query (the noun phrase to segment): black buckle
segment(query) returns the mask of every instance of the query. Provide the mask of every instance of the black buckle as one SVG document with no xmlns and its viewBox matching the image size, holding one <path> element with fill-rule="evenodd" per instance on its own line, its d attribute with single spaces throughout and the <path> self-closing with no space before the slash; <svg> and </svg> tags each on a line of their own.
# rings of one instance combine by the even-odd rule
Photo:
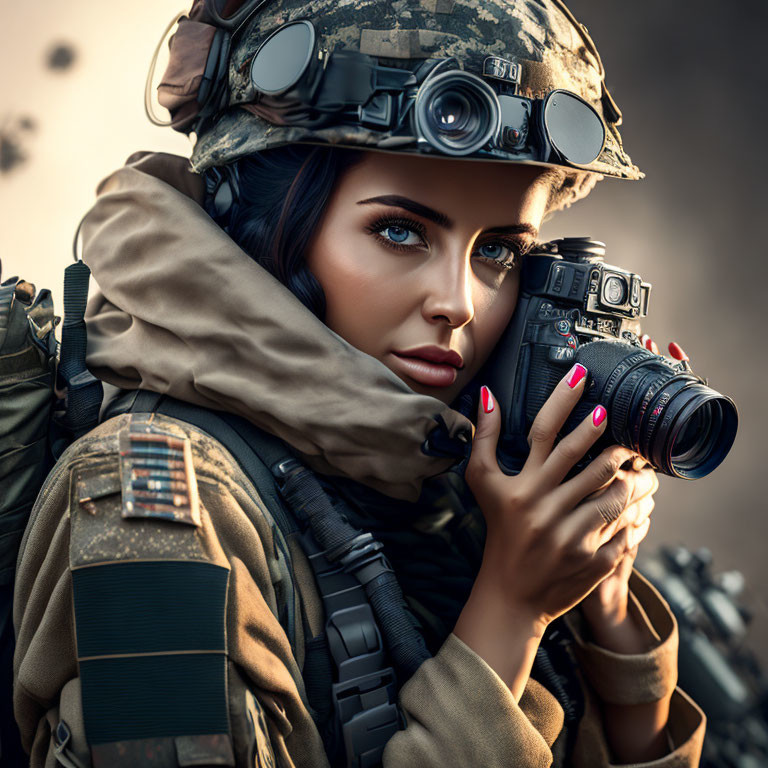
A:
<svg viewBox="0 0 768 768">
<path fill-rule="evenodd" d="M 400 727 L 399 711 L 396 702 L 396 683 L 394 671 L 389 667 L 332 686 L 334 709 L 341 725 L 346 757 L 346 765 L 350 768 L 374 768 L 380 765 L 382 753 L 387 742 Z"/>
<path fill-rule="evenodd" d="M 400 716 L 397 704 L 397 687 L 395 673 L 391 667 L 386 667 L 383 641 L 369 603 L 364 603 L 334 611 L 327 619 L 326 630 L 330 650 L 337 666 L 339 682 L 332 685 L 331 691 L 336 719 L 340 723 L 346 757 L 346 768 L 373 768 L 380 765 L 385 744 L 400 727 Z"/>
</svg>

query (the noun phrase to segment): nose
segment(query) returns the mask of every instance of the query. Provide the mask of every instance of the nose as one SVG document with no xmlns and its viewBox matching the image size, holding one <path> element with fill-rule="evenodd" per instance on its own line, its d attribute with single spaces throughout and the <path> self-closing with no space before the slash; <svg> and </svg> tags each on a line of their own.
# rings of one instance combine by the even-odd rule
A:
<svg viewBox="0 0 768 768">
<path fill-rule="evenodd" d="M 429 323 L 445 323 L 452 328 L 459 328 L 470 322 L 474 317 L 475 312 L 472 294 L 472 273 L 469 253 L 458 252 L 454 254 L 443 253 L 435 261 L 435 269 L 429 272 L 425 296 L 422 307 L 422 315 Z"/>
</svg>

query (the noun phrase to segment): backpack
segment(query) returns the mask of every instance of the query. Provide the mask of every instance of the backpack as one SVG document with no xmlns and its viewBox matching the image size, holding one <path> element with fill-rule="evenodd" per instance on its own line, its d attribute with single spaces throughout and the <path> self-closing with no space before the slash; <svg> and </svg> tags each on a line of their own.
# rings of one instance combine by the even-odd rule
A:
<svg viewBox="0 0 768 768">
<path fill-rule="evenodd" d="M 18 552 L 31 510 L 40 489 L 55 460 L 69 443 L 95 426 L 102 397 L 102 385 L 85 368 L 85 329 L 84 316 L 90 272 L 84 262 L 79 261 L 65 269 L 64 292 L 65 320 L 62 330 L 62 345 L 58 344 L 54 333 L 60 319 L 55 315 L 51 293 L 46 288 L 37 293 L 34 285 L 14 276 L 0 282 L 0 763 L 9 767 L 26 765 L 27 759 L 22 749 L 12 710 L 12 665 L 15 642 L 12 618 L 13 588 Z M 56 390 L 67 393 L 62 399 L 57 397 Z"/>
<path fill-rule="evenodd" d="M 22 765 L 25 760 L 13 716 L 12 703 L 12 663 L 15 644 L 12 619 L 12 603 L 16 558 L 31 507 L 52 463 L 48 442 L 49 422 L 52 413 L 56 352 L 55 327 L 58 321 L 53 312 L 53 302 L 49 291 L 43 290 L 38 294 L 31 283 L 12 277 L 0 283 L 0 760 L 4 766 Z"/>
</svg>

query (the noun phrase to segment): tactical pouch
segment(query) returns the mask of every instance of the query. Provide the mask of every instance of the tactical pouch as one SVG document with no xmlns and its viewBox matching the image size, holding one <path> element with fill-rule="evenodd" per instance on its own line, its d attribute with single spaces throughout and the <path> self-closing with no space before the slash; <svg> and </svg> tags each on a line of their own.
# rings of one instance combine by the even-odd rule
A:
<svg viewBox="0 0 768 768">
<path fill-rule="evenodd" d="M 35 286 L 13 277 L 0 284 L 0 751 L 3 765 L 9 767 L 26 764 L 12 712 L 12 663 L 14 644 L 12 620 L 12 595 L 17 555 L 31 509 L 52 462 L 49 449 L 48 433 L 54 396 L 54 374 L 56 355 L 55 327 L 58 321 L 53 312 L 51 293 L 44 289 L 35 297 Z"/>
<path fill-rule="evenodd" d="M 56 354 L 55 326 L 59 320 L 54 315 L 50 291 L 42 290 L 35 300 L 35 286 L 13 277 L 0 284 L 0 489 L 0 586 L 12 584 L 19 545 L 31 507 L 51 465 L 48 449 L 49 424 L 54 394 L 54 373 Z"/>
</svg>

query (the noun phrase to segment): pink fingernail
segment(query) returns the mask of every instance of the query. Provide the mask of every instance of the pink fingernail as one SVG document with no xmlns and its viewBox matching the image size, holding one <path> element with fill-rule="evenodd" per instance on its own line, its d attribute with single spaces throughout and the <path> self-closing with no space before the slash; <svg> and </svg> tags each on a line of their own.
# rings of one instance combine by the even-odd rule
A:
<svg viewBox="0 0 768 768">
<path fill-rule="evenodd" d="M 490 413 L 494 410 L 495 406 L 495 402 L 491 393 L 487 386 L 482 385 L 481 390 L 481 394 L 482 404 L 485 414 Z"/>
<path fill-rule="evenodd" d="M 668 346 L 669 351 L 671 356 L 675 359 L 681 361 L 689 361 L 689 358 L 682 348 L 675 342 L 670 342 Z"/>
<path fill-rule="evenodd" d="M 566 382 L 571 389 L 575 388 L 578 383 L 586 376 L 587 372 L 586 367 L 579 363 L 576 363 L 567 375 Z"/>
<path fill-rule="evenodd" d="M 605 419 L 607 415 L 607 411 L 602 405 L 598 405 L 594 410 L 592 415 L 593 419 L 593 423 L 596 427 L 600 425 Z"/>
</svg>

